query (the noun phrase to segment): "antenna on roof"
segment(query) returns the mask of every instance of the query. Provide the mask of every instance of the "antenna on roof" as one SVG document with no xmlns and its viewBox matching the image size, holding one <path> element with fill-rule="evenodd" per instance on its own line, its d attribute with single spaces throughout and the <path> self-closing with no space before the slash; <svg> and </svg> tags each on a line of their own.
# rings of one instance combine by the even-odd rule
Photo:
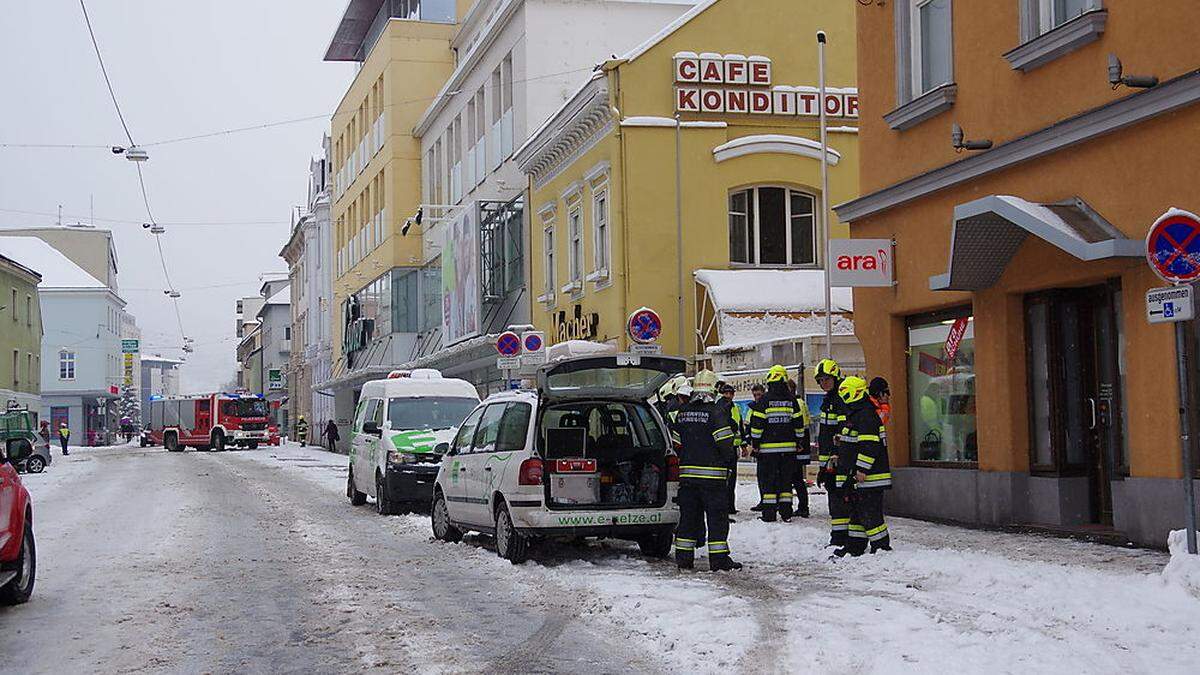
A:
<svg viewBox="0 0 1200 675">
<path fill-rule="evenodd" d="M 61 203 L 58 207 L 56 225 L 62 227 L 62 207 Z"/>
</svg>

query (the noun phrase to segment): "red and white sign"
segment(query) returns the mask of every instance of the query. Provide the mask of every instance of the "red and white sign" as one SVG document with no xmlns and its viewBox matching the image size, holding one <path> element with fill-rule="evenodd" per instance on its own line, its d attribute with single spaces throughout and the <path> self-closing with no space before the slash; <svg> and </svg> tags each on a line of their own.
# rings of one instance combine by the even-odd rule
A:
<svg viewBox="0 0 1200 675">
<path fill-rule="evenodd" d="M 724 55 L 713 53 L 678 52 L 674 58 L 675 105 L 676 112 L 719 113 L 796 116 L 819 116 L 819 91 L 817 87 L 773 85 L 772 61 L 763 56 Z M 827 116 L 841 118 L 859 118 L 859 101 L 857 89 L 827 87 L 824 105 Z"/>
<path fill-rule="evenodd" d="M 1173 284 L 1193 283 L 1200 279 L 1200 216 L 1177 208 L 1171 208 L 1159 217 L 1150 228 L 1146 240 L 1146 254 L 1147 260 L 1153 271 L 1166 281 Z"/>
<path fill-rule="evenodd" d="M 829 244 L 829 271 L 830 285 L 834 287 L 890 287 L 894 285 L 894 245 L 890 239 L 830 239 Z"/>
<path fill-rule="evenodd" d="M 653 309 L 642 307 L 631 313 L 627 321 L 627 333 L 632 341 L 639 344 L 649 344 L 655 342 L 661 335 L 663 324 L 660 316 Z"/>
<path fill-rule="evenodd" d="M 949 332 L 943 348 L 945 362 L 952 362 L 955 357 L 965 335 L 969 322 L 968 317 L 960 317 L 954 321 Z"/>
<path fill-rule="evenodd" d="M 520 336 L 511 331 L 506 331 L 497 337 L 495 345 L 498 354 L 502 357 L 514 357 L 519 356 L 522 350 L 522 342 Z"/>
</svg>

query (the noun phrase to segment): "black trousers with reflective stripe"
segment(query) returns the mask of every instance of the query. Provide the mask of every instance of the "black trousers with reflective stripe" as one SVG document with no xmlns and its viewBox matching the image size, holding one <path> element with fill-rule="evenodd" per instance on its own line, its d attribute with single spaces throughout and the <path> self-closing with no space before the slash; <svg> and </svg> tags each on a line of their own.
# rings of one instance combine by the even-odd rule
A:
<svg viewBox="0 0 1200 675">
<path fill-rule="evenodd" d="M 791 475 L 791 484 L 793 489 L 793 493 L 797 498 L 797 512 L 803 514 L 809 514 L 809 502 L 807 489 L 807 485 L 805 480 L 806 468 L 808 461 L 798 459 L 798 456 L 793 456 L 793 467 Z"/>
<path fill-rule="evenodd" d="M 869 488 L 865 489 L 852 490 L 851 509 L 851 525 L 861 526 L 861 530 L 856 530 L 861 536 L 851 537 L 846 545 L 850 551 L 860 553 L 866 551 L 869 543 L 871 550 L 890 547 L 890 539 L 885 528 L 875 540 L 870 542 L 868 533 L 885 525 L 884 510 L 884 488 Z"/>
<path fill-rule="evenodd" d="M 707 521 L 707 541 L 710 545 L 715 542 L 727 542 L 729 529 L 726 481 L 718 479 L 681 479 L 677 500 L 680 508 L 680 517 L 675 536 L 698 541 L 705 539 L 705 527 Z M 676 559 L 690 560 L 694 557 L 692 552 L 676 550 Z"/>
<path fill-rule="evenodd" d="M 831 478 L 826 485 L 831 523 L 831 530 L 830 545 L 845 546 L 848 540 L 848 527 L 851 516 L 851 506 L 849 502 L 849 490 L 835 487 Z"/>
<path fill-rule="evenodd" d="M 761 513 L 764 520 L 771 521 L 775 520 L 777 512 L 782 518 L 790 518 L 792 514 L 791 485 L 794 472 L 794 453 L 786 452 L 761 452 L 759 458 L 760 475 L 765 474 L 762 487 L 765 499 Z M 780 497 L 785 494 L 789 496 Z"/>
<path fill-rule="evenodd" d="M 736 454 L 729 465 L 729 475 L 726 482 L 728 512 L 732 514 L 735 510 L 736 499 L 735 495 L 737 482 L 738 460 L 738 456 Z M 740 455 L 740 446 L 738 449 Z"/>
</svg>

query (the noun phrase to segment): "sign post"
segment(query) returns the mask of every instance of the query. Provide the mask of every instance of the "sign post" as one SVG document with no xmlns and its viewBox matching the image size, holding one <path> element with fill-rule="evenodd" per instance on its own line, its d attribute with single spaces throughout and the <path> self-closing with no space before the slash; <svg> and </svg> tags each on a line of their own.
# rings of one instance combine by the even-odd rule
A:
<svg viewBox="0 0 1200 675">
<path fill-rule="evenodd" d="M 1184 296 L 1177 298 L 1166 293 L 1166 289 L 1154 289 L 1147 294 L 1148 315 L 1152 323 L 1171 321 L 1175 322 L 1175 338 L 1177 357 L 1179 409 L 1187 547 L 1190 554 L 1197 555 L 1197 519 L 1195 503 L 1193 454 L 1190 433 L 1191 406 L 1187 350 L 1186 321 L 1192 319 L 1192 284 L 1200 279 L 1200 218 L 1192 213 L 1172 208 L 1159 217 L 1151 227 L 1146 237 L 1146 256 L 1151 268 L 1167 282 L 1186 288 L 1186 318 L 1176 311 L 1176 302 L 1184 303 Z"/>
<path fill-rule="evenodd" d="M 497 367 L 502 373 L 506 383 L 511 381 L 512 371 L 521 368 L 522 340 L 514 331 L 505 331 L 497 337 L 495 347 L 499 356 L 497 360 Z"/>
<path fill-rule="evenodd" d="M 663 325 L 660 315 L 652 309 L 643 307 L 632 312 L 627 321 L 626 327 L 628 335 L 631 341 L 630 351 L 639 354 L 656 355 L 661 353 L 661 346 L 656 343 L 661 334 Z"/>
</svg>

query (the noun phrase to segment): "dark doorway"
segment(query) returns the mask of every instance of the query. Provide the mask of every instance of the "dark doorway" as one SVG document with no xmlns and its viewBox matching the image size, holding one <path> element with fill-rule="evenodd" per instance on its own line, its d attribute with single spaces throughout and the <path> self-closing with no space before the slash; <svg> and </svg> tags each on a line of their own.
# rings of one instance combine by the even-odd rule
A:
<svg viewBox="0 0 1200 675">
<path fill-rule="evenodd" d="M 1031 473 L 1086 480 L 1086 512 L 1082 514 L 1090 524 L 1112 525 L 1111 481 L 1118 476 L 1125 460 L 1121 388 L 1120 285 L 1115 281 L 1103 285 L 1077 289 L 1059 289 L 1028 295 L 1025 303 L 1030 414 Z"/>
</svg>

